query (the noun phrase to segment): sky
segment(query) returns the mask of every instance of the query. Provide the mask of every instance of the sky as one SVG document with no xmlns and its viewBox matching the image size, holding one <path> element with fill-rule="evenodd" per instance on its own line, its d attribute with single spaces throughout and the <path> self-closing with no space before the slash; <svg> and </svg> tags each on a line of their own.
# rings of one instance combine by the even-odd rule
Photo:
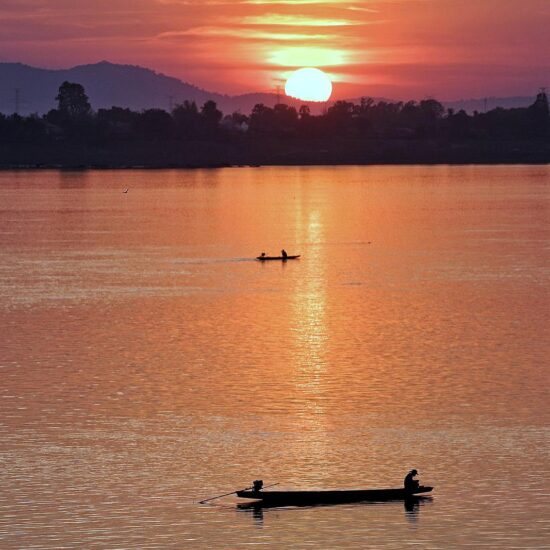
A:
<svg viewBox="0 0 550 550">
<path fill-rule="evenodd" d="M 326 72 L 334 82 L 334 98 L 369 96 L 396 99 L 419 99 L 430 97 L 445 100 L 476 97 L 534 95 L 540 87 L 550 85 L 550 0 L 368 0 L 364 1 L 282 0 L 0 0 L 0 61 L 25 63 L 46 68 L 65 68 L 104 60 L 147 67 L 212 91 L 230 94 L 273 91 L 286 80 L 293 70 L 303 67 L 316 67 Z"/>
</svg>

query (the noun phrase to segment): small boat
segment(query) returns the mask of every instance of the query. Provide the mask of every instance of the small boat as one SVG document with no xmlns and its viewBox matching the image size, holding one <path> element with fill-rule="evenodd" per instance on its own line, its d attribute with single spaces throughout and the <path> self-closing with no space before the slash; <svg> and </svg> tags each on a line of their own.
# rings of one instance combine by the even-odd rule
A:
<svg viewBox="0 0 550 550">
<path fill-rule="evenodd" d="M 434 487 L 420 486 L 415 490 L 411 492 L 402 488 L 386 489 L 352 490 L 331 490 L 309 491 L 262 491 L 247 490 L 237 491 L 236 495 L 241 498 L 257 500 L 266 505 L 293 506 L 323 504 L 334 504 L 358 502 L 379 502 L 397 500 L 406 500 L 422 494 L 431 492 Z"/>
<path fill-rule="evenodd" d="M 300 258 L 300 255 L 289 255 L 285 257 L 281 256 L 258 256 L 256 259 L 260 261 L 281 261 L 292 260 Z"/>
</svg>

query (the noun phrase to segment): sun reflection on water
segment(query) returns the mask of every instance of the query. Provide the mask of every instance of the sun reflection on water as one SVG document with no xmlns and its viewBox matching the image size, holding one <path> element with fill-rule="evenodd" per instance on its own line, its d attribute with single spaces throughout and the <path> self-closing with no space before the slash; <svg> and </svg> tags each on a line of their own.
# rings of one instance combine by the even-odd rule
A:
<svg viewBox="0 0 550 550">
<path fill-rule="evenodd" d="M 325 267 L 325 263 L 318 249 L 312 249 L 303 263 L 306 271 L 302 280 L 294 295 L 294 331 L 299 360 L 296 366 L 296 386 L 311 398 L 307 400 L 308 409 L 316 414 L 324 412 L 322 404 L 323 383 L 327 365 L 327 307 Z M 303 240 L 309 243 L 315 243 L 321 240 L 325 225 L 320 221 L 320 211 L 314 210 L 307 213 L 308 219 L 304 225 L 305 233 Z"/>
</svg>

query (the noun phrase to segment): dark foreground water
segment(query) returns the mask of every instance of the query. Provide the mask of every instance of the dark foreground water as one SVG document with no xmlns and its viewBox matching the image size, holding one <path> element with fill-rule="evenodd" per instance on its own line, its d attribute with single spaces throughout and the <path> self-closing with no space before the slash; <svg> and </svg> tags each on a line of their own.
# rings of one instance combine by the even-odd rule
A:
<svg viewBox="0 0 550 550">
<path fill-rule="evenodd" d="M 550 402 L 549 381 L 550 167 L 489 167 L 246 168 L 209 171 L 50 172 L 0 172 L 0 548 L 32 548 L 399 549 L 487 548 L 502 549 L 550 548 Z M 286 488 L 357 488 L 398 486 L 412 466 L 435 488 L 433 498 L 408 509 L 401 502 L 255 511 L 238 509 L 234 497 L 199 506 L 197 500 L 245 486 L 258 477 Z M 253 259 L 259 252 L 276 253 L 282 248 L 303 255 L 299 261 L 263 265 Z"/>
</svg>

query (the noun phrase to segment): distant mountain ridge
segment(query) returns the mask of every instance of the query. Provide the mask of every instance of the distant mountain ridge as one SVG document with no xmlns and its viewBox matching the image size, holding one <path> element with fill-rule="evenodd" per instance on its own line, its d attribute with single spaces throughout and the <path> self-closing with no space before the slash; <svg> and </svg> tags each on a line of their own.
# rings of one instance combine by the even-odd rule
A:
<svg viewBox="0 0 550 550">
<path fill-rule="evenodd" d="M 114 106 L 126 107 L 136 110 L 151 108 L 161 108 L 168 109 L 171 103 L 186 99 L 193 100 L 201 104 L 211 98 L 221 105 L 227 100 L 227 96 L 206 91 L 177 79 L 138 66 L 113 64 L 103 61 L 96 64 L 76 66 L 70 69 L 58 70 L 41 69 L 18 63 L 0 63 L 0 111 L 7 113 L 15 112 L 15 90 L 19 90 L 19 110 L 21 114 L 37 113 L 42 114 L 57 106 L 55 100 L 59 87 L 64 81 L 77 82 L 83 85 L 94 109 L 107 108 Z"/>
<path fill-rule="evenodd" d="M 17 109 L 19 114 L 26 115 L 33 113 L 43 114 L 57 106 L 55 99 L 59 87 L 64 81 L 77 82 L 83 85 L 94 109 L 107 108 L 113 106 L 126 107 L 138 111 L 151 108 L 160 108 L 168 110 L 173 106 L 186 100 L 194 101 L 200 106 L 208 100 L 213 100 L 226 115 L 237 110 L 247 115 L 258 102 L 272 107 L 277 101 L 277 95 L 273 93 L 253 93 L 231 96 L 205 90 L 176 78 L 168 76 L 140 66 L 115 64 L 105 61 L 93 64 L 76 66 L 70 69 L 52 70 L 33 67 L 19 63 L 0 63 L 0 113 L 11 114 Z M 459 100 L 445 103 L 446 108 L 463 109 L 470 113 L 476 110 L 481 112 L 498 106 L 507 108 L 528 106 L 534 102 L 534 97 L 514 97 Z M 285 103 L 298 107 L 305 102 L 285 97 Z M 318 112 L 325 106 L 322 104 L 309 104 L 313 112 Z"/>
<path fill-rule="evenodd" d="M 482 113 L 494 109 L 498 107 L 510 109 L 511 108 L 521 108 L 530 106 L 535 102 L 536 94 L 532 96 L 493 97 L 477 99 L 463 99 L 444 103 L 447 108 L 452 108 L 456 111 L 463 110 L 471 114 L 475 111 Z"/>
</svg>

